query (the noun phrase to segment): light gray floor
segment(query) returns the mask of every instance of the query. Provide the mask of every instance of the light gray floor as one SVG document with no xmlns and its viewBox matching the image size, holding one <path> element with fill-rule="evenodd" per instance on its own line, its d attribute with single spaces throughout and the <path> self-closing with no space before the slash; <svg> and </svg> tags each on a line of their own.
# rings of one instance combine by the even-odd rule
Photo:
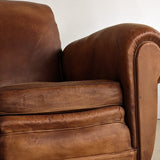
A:
<svg viewBox="0 0 160 160">
<path fill-rule="evenodd" d="M 155 146 L 154 149 L 152 160 L 160 160 L 160 120 L 158 120 L 157 127 L 156 140 Z"/>
</svg>

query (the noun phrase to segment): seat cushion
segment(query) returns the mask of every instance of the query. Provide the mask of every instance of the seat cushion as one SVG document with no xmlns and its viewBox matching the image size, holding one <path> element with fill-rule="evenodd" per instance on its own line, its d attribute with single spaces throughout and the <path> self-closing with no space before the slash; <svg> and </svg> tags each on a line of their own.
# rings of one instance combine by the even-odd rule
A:
<svg viewBox="0 0 160 160">
<path fill-rule="evenodd" d="M 9 160 L 14 160 L 12 159 L 21 160 L 30 160 L 60 160 L 71 159 L 75 160 L 88 159 L 88 160 L 92 159 L 102 160 L 106 159 L 125 160 L 134 160 L 136 153 L 131 146 L 131 142 L 130 133 L 128 128 L 124 122 L 124 110 L 119 106 L 110 106 L 112 107 L 107 107 L 85 111 L 70 113 L 64 113 L 44 115 L 28 115 L 0 116 L 0 128 L 1 132 L 0 141 L 0 154 L 2 159 Z"/>
<path fill-rule="evenodd" d="M 24 115 L 16 116 L 18 115 L 10 116 L 12 115 L 6 116 L 1 116 L 0 119 L 0 128 L 1 134 L 17 133 L 30 132 L 34 131 L 51 130 L 56 130 L 73 128 L 86 127 L 90 126 L 103 124 L 120 123 L 124 123 L 124 111 L 122 107 L 118 106 L 110 106 L 112 107 L 107 107 L 103 108 L 90 110 L 81 112 L 77 112 L 61 114 L 56 114 L 36 115 Z"/>
<path fill-rule="evenodd" d="M 0 115 L 15 114 L 26 114 L 43 113 L 60 112 L 69 111 L 82 110 L 96 108 L 104 107 L 105 106 L 122 105 L 122 93 L 120 85 L 118 82 L 109 81 L 105 80 L 94 80 L 90 81 L 60 82 L 55 82 L 51 83 L 49 82 L 20 84 L 16 85 L 1 87 L 0 90 Z"/>
</svg>

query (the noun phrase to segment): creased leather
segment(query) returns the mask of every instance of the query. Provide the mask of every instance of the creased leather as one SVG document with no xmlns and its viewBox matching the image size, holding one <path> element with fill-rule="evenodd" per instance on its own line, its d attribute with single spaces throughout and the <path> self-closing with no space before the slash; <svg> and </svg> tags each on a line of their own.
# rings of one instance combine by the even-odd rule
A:
<svg viewBox="0 0 160 160">
<path fill-rule="evenodd" d="M 122 107 L 118 106 L 112 106 L 110 107 L 106 107 L 98 109 L 94 109 L 86 111 L 77 112 L 69 113 L 54 114 L 42 115 L 31 115 L 11 116 L 4 116 L 0 117 L 0 126 L 1 134 L 6 134 L 11 133 L 13 134 L 26 132 L 38 132 L 48 130 L 53 130 L 74 129 L 82 127 L 86 127 L 104 124 L 120 123 L 124 123 L 124 110 Z"/>
<path fill-rule="evenodd" d="M 132 148 L 131 145 L 130 133 L 127 126 L 121 123 L 111 123 L 113 124 L 108 124 L 83 128 L 71 129 L 67 129 L 56 131 L 48 131 L 36 132 L 17 134 L 8 134 L 0 137 L 0 144 L 1 148 L 0 153 L 1 157 L 0 160 L 22 160 L 22 156 L 24 160 L 45 160 L 43 159 L 52 160 L 59 160 L 80 157 L 84 156 L 85 157 L 94 155 L 105 154 L 113 154 L 133 149 Z"/>
<path fill-rule="evenodd" d="M 1 134 L 0 139 L 0 160 L 19 160 L 23 159 L 28 160 L 32 159 L 36 160 L 46 159 L 46 154 L 48 160 L 53 159 L 107 159 L 124 160 L 137 159 L 135 150 L 132 149 L 130 139 L 130 133 L 123 120 L 124 114 L 120 106 L 109 107 L 108 105 L 123 105 L 125 109 L 126 114 L 125 118 L 131 132 L 132 142 L 132 146 L 138 150 L 138 158 L 142 160 L 150 160 L 153 148 L 155 132 L 156 120 L 155 116 L 157 112 L 156 105 L 156 89 L 157 81 L 160 81 L 159 74 L 159 52 L 160 37 L 158 32 L 152 28 L 144 25 L 132 24 L 123 24 L 107 28 L 75 42 L 71 43 L 64 51 L 62 57 L 62 67 L 59 62 L 61 50 L 58 31 L 52 12 L 47 6 L 38 4 L 23 2 L 16 2 L 0 1 L 0 15 L 2 15 L 0 26 L 0 57 L 1 61 L 0 66 L 0 87 L 19 83 L 41 81 L 60 81 L 60 73 L 63 72 L 63 76 L 65 81 L 104 79 L 120 82 L 121 87 L 116 88 L 116 92 L 118 96 L 112 96 L 110 91 L 106 93 L 112 97 L 118 97 L 118 103 L 99 104 L 98 107 L 103 107 L 105 108 L 96 109 L 95 101 L 93 101 L 94 106 L 87 104 L 89 107 L 76 106 L 74 102 L 75 97 L 68 104 L 68 106 L 72 104 L 71 108 L 63 106 L 56 109 L 51 105 L 48 109 L 43 101 L 34 102 L 33 106 L 24 108 L 28 111 L 24 111 L 23 105 L 26 105 L 25 98 L 22 100 L 23 106 L 18 105 L 22 103 L 17 103 L 14 109 L 12 100 L 12 114 L 26 114 L 41 113 L 42 115 L 7 115 L 3 110 L 3 115 L 0 119 Z M 1 98 L 4 98 L 0 106 L 5 103 L 4 102 L 12 93 L 24 91 L 24 94 L 30 90 L 29 94 L 33 99 L 33 93 L 39 96 L 42 101 L 44 97 L 40 86 L 32 84 L 19 84 L 20 88 L 16 90 L 14 86 L 7 86 L 6 95 L 1 87 Z M 96 86 L 94 91 L 88 88 L 86 92 L 99 93 L 100 89 Z M 65 113 L 55 114 L 45 114 L 49 112 L 56 112 L 61 110 Z M 49 84 L 45 95 L 50 95 L 49 88 L 55 88 Z M 64 91 L 65 85 L 71 83 L 66 81 L 61 89 Z M 72 96 L 76 91 L 70 85 Z M 3 106 L 6 110 L 10 114 L 9 108 Z M 75 82 L 76 86 L 79 86 L 81 82 Z M 60 89 L 61 84 L 55 84 Z M 67 102 L 63 96 L 62 102 Z M 28 101 L 28 98 L 26 103 L 33 102 L 33 100 Z M 81 109 L 81 112 L 73 110 Z M 124 96 L 122 101 L 122 90 Z M 101 96 L 98 98 L 101 103 Z M 59 90 L 55 90 L 57 95 Z M 110 89 L 115 88 L 111 85 Z M 66 113 L 71 111 L 74 113 Z M 147 121 L 149 125 L 146 127 Z M 42 86 L 44 84 L 38 83 Z M 152 128 L 147 131 L 151 126 Z M 107 89 L 103 86 L 106 91 Z"/>
<path fill-rule="evenodd" d="M 2 87 L 0 89 L 0 115 L 15 114 L 19 114 L 48 113 L 68 111 L 98 108 L 106 106 L 117 105 L 122 105 L 122 91 L 119 83 L 117 82 L 102 80 L 93 80 L 91 81 L 69 82 L 47 83 L 49 82 L 19 84 L 10 86 Z"/>
</svg>

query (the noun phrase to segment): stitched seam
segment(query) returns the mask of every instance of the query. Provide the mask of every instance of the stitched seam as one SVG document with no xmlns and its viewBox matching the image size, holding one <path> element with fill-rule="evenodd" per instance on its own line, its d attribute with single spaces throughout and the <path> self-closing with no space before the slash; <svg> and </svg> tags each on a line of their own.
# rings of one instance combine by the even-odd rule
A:
<svg viewBox="0 0 160 160">
<path fill-rule="evenodd" d="M 46 112 L 36 113 L 32 112 L 34 113 L 26 112 L 18 113 L 12 112 L 14 113 L 6 112 L 0 112 L 0 117 L 9 116 L 22 116 L 27 115 L 25 116 L 34 115 L 44 115 L 51 114 L 55 114 L 59 113 L 64 114 L 63 112 L 65 112 L 65 110 L 59 110 L 61 111 L 58 110 L 56 111 Z M 75 109 L 69 111 L 76 111 L 79 112 L 85 110 L 89 110 L 98 109 L 106 107 L 116 106 L 120 106 L 123 104 L 114 103 L 116 104 L 112 103 L 114 104 L 105 105 L 105 103 L 103 106 L 103 103 L 100 107 L 98 106 L 99 105 L 95 106 L 97 108 L 84 108 L 77 110 L 73 110 Z M 6 115 L 1 115 L 1 114 L 5 114 Z M 69 113 L 71 112 L 67 112 Z"/>
<path fill-rule="evenodd" d="M 116 122 L 112 123 L 103 123 L 99 125 L 92 125 L 83 127 L 69 128 L 61 129 L 57 129 L 43 130 L 36 130 L 32 131 L 18 132 L 5 133 L 1 133 L 1 136 L 16 135 L 24 134 L 31 133 L 38 133 L 53 132 L 57 132 L 57 131 L 61 132 L 69 130 L 74 130 L 88 128 L 104 125 L 115 124 L 122 124 L 126 126 L 124 123 L 120 122 Z"/>
<path fill-rule="evenodd" d="M 81 158 L 85 157 L 83 158 L 88 157 L 100 156 L 107 155 L 117 155 L 123 153 L 121 154 L 129 152 L 127 153 L 131 154 L 129 153 L 135 153 L 138 151 L 134 149 L 131 150 L 128 150 L 120 152 L 114 153 L 110 153 L 98 154 L 87 156 L 83 157 L 85 156 L 79 157 L 74 157 L 65 159 L 63 160 L 72 160 L 74 158 L 74 159 L 78 158 L 77 159 Z M 128 157 L 132 155 L 127 155 L 124 157 Z M 123 157 L 121 155 L 118 157 Z M 133 156 L 133 158 L 134 158 L 134 157 Z"/>
</svg>

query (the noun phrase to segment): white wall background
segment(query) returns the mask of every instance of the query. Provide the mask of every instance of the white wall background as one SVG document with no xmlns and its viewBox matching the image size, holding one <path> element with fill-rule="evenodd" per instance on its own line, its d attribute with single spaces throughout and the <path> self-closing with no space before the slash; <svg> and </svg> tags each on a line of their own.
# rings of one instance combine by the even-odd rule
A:
<svg viewBox="0 0 160 160">
<path fill-rule="evenodd" d="M 42 3 L 47 4 L 52 8 L 59 28 L 62 45 L 62 49 L 68 44 L 73 41 L 79 39 L 92 33 L 96 31 L 104 28 L 109 26 L 121 23 L 137 23 L 146 24 L 160 31 L 160 0 L 24 0 L 29 1 Z M 158 88 L 159 92 L 159 103 L 160 101 L 160 84 Z M 159 119 L 160 117 L 160 103 L 158 104 L 159 108 Z"/>
</svg>

